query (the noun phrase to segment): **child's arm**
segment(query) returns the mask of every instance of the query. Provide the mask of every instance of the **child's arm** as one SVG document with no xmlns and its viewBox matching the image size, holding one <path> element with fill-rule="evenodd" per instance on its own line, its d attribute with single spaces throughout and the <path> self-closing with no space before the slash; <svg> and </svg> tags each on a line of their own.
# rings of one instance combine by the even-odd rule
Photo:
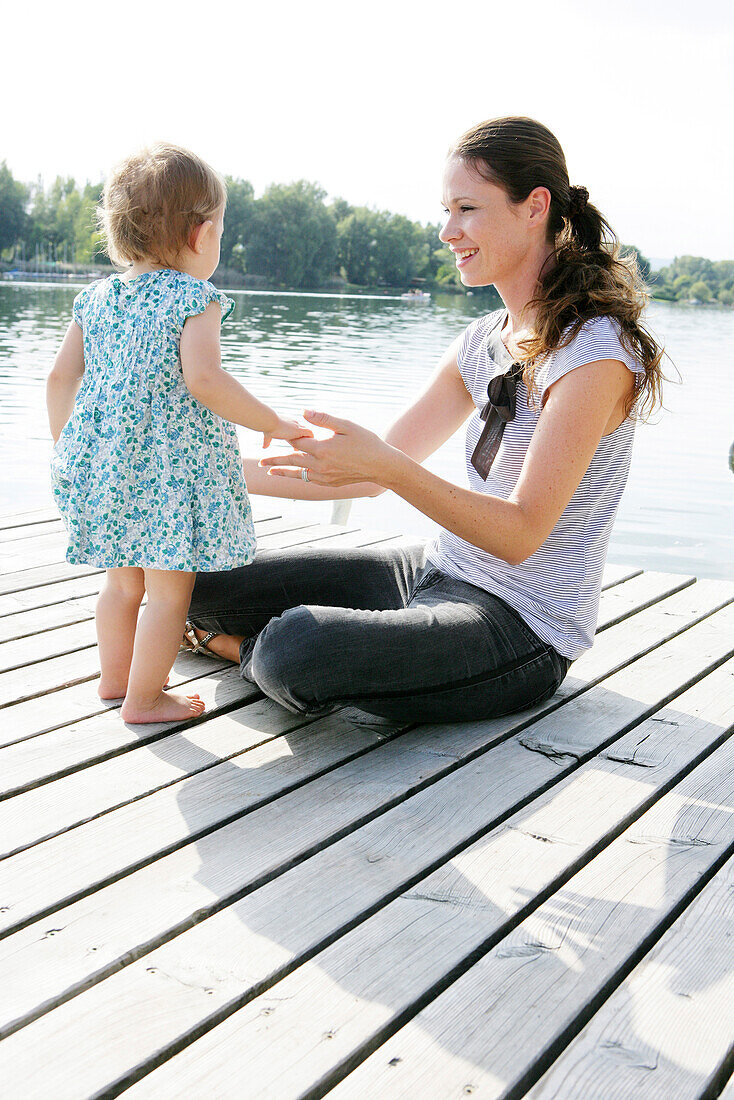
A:
<svg viewBox="0 0 734 1100">
<path fill-rule="evenodd" d="M 73 410 L 74 402 L 80 386 L 84 371 L 83 337 L 81 327 L 73 320 L 69 325 L 47 381 L 46 392 L 47 406 L 50 428 L 54 443 L 56 443 Z"/>
<path fill-rule="evenodd" d="M 265 446 L 275 437 L 286 440 L 292 440 L 305 436 L 312 436 L 312 432 L 295 421 L 281 417 L 271 408 L 259 400 L 221 367 L 220 334 L 221 309 L 218 303 L 212 301 L 203 313 L 188 318 L 184 325 L 181 338 L 180 352 L 184 381 L 191 394 L 209 409 L 227 420 L 263 433 Z"/>
</svg>

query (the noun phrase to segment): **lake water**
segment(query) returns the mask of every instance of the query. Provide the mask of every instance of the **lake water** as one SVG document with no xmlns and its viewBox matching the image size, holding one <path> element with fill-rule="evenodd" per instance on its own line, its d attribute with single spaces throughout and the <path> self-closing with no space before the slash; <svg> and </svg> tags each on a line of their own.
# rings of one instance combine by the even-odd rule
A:
<svg viewBox="0 0 734 1100">
<path fill-rule="evenodd" d="M 430 302 L 410 302 L 396 298 L 232 291 L 237 311 L 223 329 L 223 355 L 229 369 L 250 389 L 284 413 L 298 414 L 305 407 L 319 408 L 357 420 L 376 430 L 383 430 L 426 381 L 438 356 L 472 319 L 488 309 L 479 296 L 434 296 Z M 728 452 L 734 438 L 734 311 L 651 303 L 648 321 L 674 362 L 683 381 L 666 386 L 665 409 L 650 423 L 639 425 L 630 477 L 611 541 L 609 560 L 650 569 L 734 579 L 734 477 L 728 467 Z M 45 407 L 45 378 L 70 317 L 71 303 L 79 287 L 0 283 L 0 458 L 5 474 L 0 483 L 0 512 L 22 510 L 49 505 L 48 465 L 50 446 Z M 362 526 L 424 535 L 432 532 L 433 523 L 392 494 L 353 504 L 350 520 Z M 456 435 L 426 465 L 446 477 L 465 485 L 462 434 Z M 241 429 L 242 452 L 256 453 L 259 437 Z M 330 505 L 308 505 L 308 516 L 328 520 Z M 304 514 L 304 505 L 284 503 L 285 510 Z"/>
</svg>

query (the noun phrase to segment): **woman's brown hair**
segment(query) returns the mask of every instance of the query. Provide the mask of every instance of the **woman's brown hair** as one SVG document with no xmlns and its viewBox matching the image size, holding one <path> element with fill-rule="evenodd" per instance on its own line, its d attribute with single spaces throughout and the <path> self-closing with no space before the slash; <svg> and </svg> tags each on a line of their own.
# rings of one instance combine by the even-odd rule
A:
<svg viewBox="0 0 734 1100">
<path fill-rule="evenodd" d="M 194 154 L 178 146 L 160 143 L 135 153 L 118 165 L 105 185 L 99 219 L 110 258 L 121 267 L 140 260 L 165 265 L 173 264 L 187 243 L 192 230 L 215 214 L 226 202 L 226 187 L 221 177 L 207 164 Z"/>
<path fill-rule="evenodd" d="M 661 400 L 663 376 L 660 363 L 664 353 L 640 318 L 649 299 L 634 256 L 622 254 L 618 239 L 598 209 L 589 202 L 586 188 L 570 186 L 564 153 L 557 139 L 545 126 L 527 117 L 508 117 L 485 121 L 465 133 L 448 153 L 466 163 L 484 179 L 502 187 L 512 203 L 521 204 L 536 187 L 548 188 L 551 198 L 548 222 L 549 242 L 555 247 L 551 260 L 540 274 L 537 294 L 530 304 L 535 312 L 532 336 L 523 343 L 528 388 L 532 391 L 534 362 L 571 342 L 587 319 L 606 315 L 618 323 L 625 346 L 643 366 L 645 374 L 629 404 L 638 414 L 649 413 Z"/>
</svg>

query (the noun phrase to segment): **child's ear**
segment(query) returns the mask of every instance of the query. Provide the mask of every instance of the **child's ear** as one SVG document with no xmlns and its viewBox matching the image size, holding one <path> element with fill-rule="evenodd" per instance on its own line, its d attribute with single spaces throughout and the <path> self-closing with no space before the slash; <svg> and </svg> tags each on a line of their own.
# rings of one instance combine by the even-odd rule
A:
<svg viewBox="0 0 734 1100">
<path fill-rule="evenodd" d="M 188 243 L 189 247 L 193 252 L 202 253 L 204 246 L 207 236 L 213 225 L 212 220 L 207 220 L 195 227 L 190 233 Z"/>
</svg>

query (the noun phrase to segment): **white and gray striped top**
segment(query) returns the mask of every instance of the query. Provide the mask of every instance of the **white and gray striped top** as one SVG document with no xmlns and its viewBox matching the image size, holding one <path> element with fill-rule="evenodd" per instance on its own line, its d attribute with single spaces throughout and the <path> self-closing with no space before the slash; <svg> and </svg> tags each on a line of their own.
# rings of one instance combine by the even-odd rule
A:
<svg viewBox="0 0 734 1100">
<path fill-rule="evenodd" d="M 497 595 L 517 611 L 539 637 L 573 660 L 592 645 L 597 619 L 602 576 L 611 529 L 628 474 L 634 433 L 634 420 L 628 417 L 613 433 L 602 438 L 585 475 L 555 527 L 542 546 L 520 565 L 511 565 L 443 529 L 428 547 L 428 559 L 440 570 Z M 618 325 L 606 316 L 585 321 L 574 341 L 550 355 L 536 370 L 534 404 L 528 404 L 528 392 L 523 382 L 518 383 L 516 417 L 506 426 L 500 448 L 485 483 L 469 462 L 484 423 L 476 412 L 469 420 L 466 437 L 466 460 L 469 486 L 473 490 L 507 499 L 516 484 L 542 407 L 543 397 L 551 385 L 576 367 L 605 359 L 621 360 L 639 378 L 644 369 L 622 343 Z M 478 411 L 486 404 L 489 379 L 506 371 L 512 360 L 499 335 L 505 315 L 503 310 L 479 318 L 467 328 L 458 356 L 459 370 Z"/>
</svg>

